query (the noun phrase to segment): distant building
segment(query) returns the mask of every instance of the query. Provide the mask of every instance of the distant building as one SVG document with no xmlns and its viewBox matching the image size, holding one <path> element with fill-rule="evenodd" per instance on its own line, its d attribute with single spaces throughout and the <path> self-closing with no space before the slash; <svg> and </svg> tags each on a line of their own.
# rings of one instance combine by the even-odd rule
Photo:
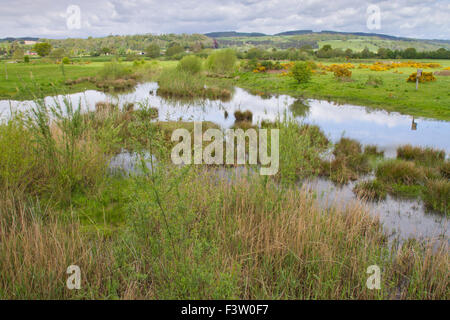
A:
<svg viewBox="0 0 450 320">
<path fill-rule="evenodd" d="M 24 43 L 26 45 L 33 45 L 37 43 L 37 41 L 25 40 Z"/>
</svg>

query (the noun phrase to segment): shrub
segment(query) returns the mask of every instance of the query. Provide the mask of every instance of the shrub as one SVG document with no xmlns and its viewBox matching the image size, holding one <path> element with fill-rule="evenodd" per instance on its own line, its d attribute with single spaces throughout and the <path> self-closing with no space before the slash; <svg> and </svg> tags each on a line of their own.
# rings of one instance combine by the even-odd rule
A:
<svg viewBox="0 0 450 320">
<path fill-rule="evenodd" d="M 179 63 L 177 67 L 179 71 L 186 72 L 190 74 L 196 74 L 200 72 L 201 70 L 202 64 L 202 60 L 199 58 L 193 55 L 189 55 L 182 58 Z"/>
<path fill-rule="evenodd" d="M 334 76 L 337 78 L 351 78 L 352 74 L 352 70 L 351 72 L 348 68 L 341 66 L 336 66 L 334 70 Z"/>
<path fill-rule="evenodd" d="M 112 61 L 104 64 L 103 68 L 99 71 L 99 75 L 100 79 L 105 80 L 113 80 L 126 77 L 131 75 L 131 69 L 115 60 L 112 60 Z"/>
<path fill-rule="evenodd" d="M 446 179 L 439 180 L 432 180 L 427 183 L 423 193 L 423 199 L 427 208 L 438 211 L 447 215 L 449 214 L 450 200 L 449 202 L 450 196 L 450 181 Z"/>
<path fill-rule="evenodd" d="M 65 57 L 62 59 L 62 63 L 65 64 L 70 64 L 70 59 L 67 57 Z"/>
<path fill-rule="evenodd" d="M 24 57 L 24 61 L 25 63 L 29 63 L 30 61 L 30 59 L 28 55 L 25 55 Z"/>
<path fill-rule="evenodd" d="M 308 83 L 310 80 L 312 76 L 312 72 L 310 67 L 308 63 L 300 62 L 296 62 L 292 69 L 292 74 L 294 78 L 297 82 L 301 84 Z"/>
<path fill-rule="evenodd" d="M 216 51 L 209 56 L 206 62 L 206 67 L 209 71 L 220 74 L 224 74 L 233 72 L 236 61 L 236 54 L 234 50 L 230 49 L 220 50 Z"/>
<path fill-rule="evenodd" d="M 379 165 L 376 170 L 376 177 L 381 181 L 388 183 L 396 183 L 408 185 L 420 184 L 424 182 L 425 178 L 424 172 L 421 168 L 416 166 L 413 162 L 401 160 L 389 160 Z"/>
<path fill-rule="evenodd" d="M 436 79 L 433 74 L 432 72 L 422 72 L 422 74 L 419 78 L 419 82 L 422 83 L 427 82 L 431 82 L 436 81 Z M 417 72 L 414 72 L 408 77 L 407 82 L 413 82 L 415 83 L 417 79 Z"/>
</svg>

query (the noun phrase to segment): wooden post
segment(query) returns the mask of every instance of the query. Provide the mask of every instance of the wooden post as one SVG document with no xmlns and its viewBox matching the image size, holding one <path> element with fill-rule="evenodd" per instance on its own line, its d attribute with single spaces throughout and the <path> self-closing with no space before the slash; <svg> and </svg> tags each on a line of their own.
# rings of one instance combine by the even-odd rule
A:
<svg viewBox="0 0 450 320">
<path fill-rule="evenodd" d="M 419 77 L 421 77 L 422 73 L 422 69 L 417 69 L 416 78 L 416 90 L 418 90 Z"/>
<path fill-rule="evenodd" d="M 8 79 L 7 64 L 7 63 L 6 59 L 5 61 L 5 77 L 7 81 Z"/>
</svg>

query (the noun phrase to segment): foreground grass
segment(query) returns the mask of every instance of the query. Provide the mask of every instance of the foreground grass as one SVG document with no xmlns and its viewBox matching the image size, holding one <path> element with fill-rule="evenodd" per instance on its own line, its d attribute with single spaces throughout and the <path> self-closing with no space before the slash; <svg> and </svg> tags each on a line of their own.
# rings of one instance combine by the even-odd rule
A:
<svg viewBox="0 0 450 320">
<path fill-rule="evenodd" d="M 100 110 L 82 115 L 75 106 L 59 106 L 68 115 L 63 118 L 58 110 L 50 112 L 41 104 L 29 118 L 19 114 L 0 126 L 0 142 L 4 151 L 0 169 L 0 298 L 19 299 L 117 299 L 236 299 L 449 299 L 448 272 L 449 268 L 448 249 L 445 243 L 440 246 L 412 241 L 390 247 L 378 221 L 369 215 L 363 203 L 356 201 L 344 208 L 337 203 L 328 210 L 319 206 L 315 195 L 296 186 L 290 179 L 300 167 L 313 171 L 319 165 L 316 150 L 310 150 L 316 142 L 327 143 L 314 127 L 299 127 L 290 122 L 277 123 L 280 134 L 284 157 L 280 159 L 281 174 L 273 179 L 234 170 L 220 172 L 196 166 L 174 167 L 168 160 L 167 130 L 175 125 L 154 123 L 145 117 L 146 112 L 116 111 L 105 113 Z M 142 162 L 138 174 L 112 173 L 107 169 L 108 160 L 122 147 L 157 156 L 158 164 L 149 166 Z M 66 290 L 66 268 L 72 264 L 79 265 L 82 271 L 82 290 Z M 381 290 L 370 290 L 366 288 L 367 268 L 376 264 L 382 269 Z M 347 154 L 352 144 L 347 142 L 338 152 Z M 56 120 L 52 122 L 47 121 L 50 115 Z"/>
<path fill-rule="evenodd" d="M 396 73 L 392 70 L 388 71 L 377 72 L 365 69 L 352 69 L 352 82 L 337 81 L 331 72 L 324 75 L 314 75 L 310 83 L 301 86 L 291 77 L 282 77 L 276 74 L 265 74 L 248 72 L 239 74 L 239 79 L 233 82 L 238 86 L 261 93 L 276 93 L 309 98 L 326 99 L 343 103 L 349 103 L 366 106 L 417 116 L 446 120 L 450 120 L 450 94 L 448 90 L 450 86 L 450 77 L 436 75 L 437 82 L 420 84 L 419 91 L 415 91 L 415 84 L 406 82 L 407 77 L 417 70 L 410 68 L 402 68 L 398 70 L 403 74 Z M 366 84 L 370 76 L 380 77 L 384 83 L 376 86 Z M 450 65 L 449 61 L 438 61 L 444 68 Z M 424 71 L 436 71 L 442 69 L 428 69 Z"/>
</svg>

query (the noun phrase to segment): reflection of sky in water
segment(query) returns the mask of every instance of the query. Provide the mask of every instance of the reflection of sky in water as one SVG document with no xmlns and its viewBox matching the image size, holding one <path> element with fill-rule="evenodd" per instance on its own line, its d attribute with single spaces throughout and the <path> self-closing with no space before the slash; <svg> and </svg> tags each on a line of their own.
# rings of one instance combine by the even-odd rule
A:
<svg viewBox="0 0 450 320">
<path fill-rule="evenodd" d="M 302 121 L 319 125 L 334 141 L 338 140 L 342 135 L 359 140 L 364 144 L 376 144 L 386 151 L 386 155 L 395 155 L 396 146 L 409 143 L 414 145 L 429 146 L 440 148 L 450 154 L 450 122 L 422 119 L 416 119 L 417 130 L 411 130 L 412 117 L 383 111 L 373 110 L 351 105 L 336 105 L 327 101 L 313 100 L 307 100 L 310 107 L 305 118 L 297 118 Z M 169 102 L 155 95 L 157 87 L 156 83 L 145 83 L 137 86 L 135 92 L 114 96 L 105 94 L 101 92 L 89 90 L 83 93 L 79 93 L 68 95 L 74 104 L 82 103 L 83 108 L 93 109 L 98 101 L 112 100 L 121 104 L 128 102 L 142 102 L 159 109 L 159 120 L 210 121 L 214 122 L 224 127 L 231 127 L 234 122 L 234 110 L 252 110 L 254 117 L 254 122 L 265 120 L 273 120 L 277 117 L 282 115 L 296 99 L 285 95 L 276 96 L 266 99 L 252 95 L 237 87 L 230 102 L 208 101 L 192 103 L 183 103 Z M 0 115 L 5 116 L 9 115 L 10 104 L 13 109 L 27 109 L 34 103 L 29 101 L 22 102 L 2 100 L 0 104 Z M 51 103 L 54 98 L 48 97 L 45 102 Z M 229 117 L 225 120 L 224 115 L 225 110 L 229 113 Z"/>
</svg>

